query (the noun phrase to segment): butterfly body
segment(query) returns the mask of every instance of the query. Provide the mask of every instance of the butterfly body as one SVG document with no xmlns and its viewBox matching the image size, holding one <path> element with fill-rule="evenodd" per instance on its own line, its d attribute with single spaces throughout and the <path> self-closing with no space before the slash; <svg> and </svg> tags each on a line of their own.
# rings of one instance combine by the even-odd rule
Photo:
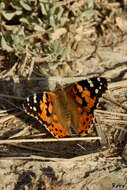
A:
<svg viewBox="0 0 127 190">
<path fill-rule="evenodd" d="M 23 107 L 26 112 L 27 113 L 32 116 L 39 120 L 55 137 L 63 137 L 72 136 L 74 132 L 75 133 L 81 136 L 86 135 L 88 131 L 88 130 L 92 124 L 93 120 L 94 117 L 93 112 L 96 107 L 99 98 L 100 98 L 107 88 L 107 83 L 106 79 L 101 77 L 102 78 L 99 78 L 95 77 L 90 79 L 77 82 L 65 88 L 60 87 L 54 92 L 45 92 L 31 96 L 24 101 Z"/>
</svg>

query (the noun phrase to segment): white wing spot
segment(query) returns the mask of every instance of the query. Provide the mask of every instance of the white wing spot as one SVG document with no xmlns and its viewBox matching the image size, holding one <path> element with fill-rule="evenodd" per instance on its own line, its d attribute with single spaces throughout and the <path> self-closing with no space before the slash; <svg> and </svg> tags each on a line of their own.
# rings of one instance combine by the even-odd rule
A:
<svg viewBox="0 0 127 190">
<path fill-rule="evenodd" d="M 28 96 L 26 100 L 27 100 L 28 103 L 29 101 L 29 97 Z"/>
<path fill-rule="evenodd" d="M 100 81 L 102 80 L 98 77 L 97 80 Z"/>
<path fill-rule="evenodd" d="M 30 107 L 31 111 L 33 108 L 31 105 Z"/>
<path fill-rule="evenodd" d="M 90 85 L 90 87 L 94 87 L 94 85 L 91 80 L 88 80 L 88 82 Z"/>
<path fill-rule="evenodd" d="M 95 93 L 98 94 L 99 90 L 97 89 L 95 89 Z"/>
<path fill-rule="evenodd" d="M 34 103 L 37 103 L 37 98 L 36 93 L 33 97 Z"/>
<path fill-rule="evenodd" d="M 34 105 L 33 110 L 36 111 L 37 111 L 36 107 Z"/>
</svg>

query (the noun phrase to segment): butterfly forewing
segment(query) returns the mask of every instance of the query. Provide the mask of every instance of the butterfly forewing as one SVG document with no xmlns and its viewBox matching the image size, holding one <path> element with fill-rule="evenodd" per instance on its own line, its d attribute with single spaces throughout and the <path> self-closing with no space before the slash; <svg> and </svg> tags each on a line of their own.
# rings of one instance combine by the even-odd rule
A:
<svg viewBox="0 0 127 190">
<path fill-rule="evenodd" d="M 51 134 L 57 137 L 61 137 L 70 136 L 68 131 L 65 129 L 59 121 L 59 119 L 56 113 L 54 112 L 55 108 L 56 101 L 56 97 L 55 93 L 49 92 L 42 92 L 44 93 L 35 94 L 29 97 L 24 101 L 23 106 L 24 109 L 26 113 L 32 116 L 41 122 L 46 128 L 47 129 L 51 132 Z"/>
</svg>

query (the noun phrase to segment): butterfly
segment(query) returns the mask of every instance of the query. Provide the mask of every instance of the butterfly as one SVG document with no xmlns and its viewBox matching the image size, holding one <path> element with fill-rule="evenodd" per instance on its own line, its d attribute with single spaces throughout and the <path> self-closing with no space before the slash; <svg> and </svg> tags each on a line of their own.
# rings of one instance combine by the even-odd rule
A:
<svg viewBox="0 0 127 190">
<path fill-rule="evenodd" d="M 94 110 L 96 107 L 99 99 L 106 90 L 107 88 L 107 81 L 105 78 L 101 77 L 94 77 L 89 79 L 80 81 L 72 84 L 65 88 L 61 87 L 57 88 L 56 91 L 52 92 L 47 92 L 45 91 L 41 93 L 35 94 L 31 96 L 26 98 L 23 104 L 23 108 L 25 112 L 40 121 L 41 124 L 54 136 L 59 138 L 72 136 L 74 134 L 78 134 L 76 135 L 82 136 L 86 135 L 93 122 L 94 116 Z"/>
</svg>

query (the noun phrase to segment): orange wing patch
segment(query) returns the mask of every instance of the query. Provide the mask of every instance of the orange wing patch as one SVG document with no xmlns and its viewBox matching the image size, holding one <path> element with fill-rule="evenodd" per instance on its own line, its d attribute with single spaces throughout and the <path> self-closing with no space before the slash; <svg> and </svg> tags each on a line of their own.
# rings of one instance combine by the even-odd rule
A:
<svg viewBox="0 0 127 190">
<path fill-rule="evenodd" d="M 70 135 L 66 129 L 61 125 L 61 122 L 60 124 L 56 115 L 53 115 L 53 120 L 49 126 L 48 125 L 48 129 L 54 136 L 59 137 L 65 137 L 70 136 Z"/>
<path fill-rule="evenodd" d="M 87 112 L 83 112 L 80 117 L 78 129 L 78 131 L 81 137 L 82 136 L 83 136 L 87 134 L 88 132 L 88 130 L 91 126 L 93 122 L 93 117 L 94 119 L 93 114 L 88 114 Z"/>
</svg>

